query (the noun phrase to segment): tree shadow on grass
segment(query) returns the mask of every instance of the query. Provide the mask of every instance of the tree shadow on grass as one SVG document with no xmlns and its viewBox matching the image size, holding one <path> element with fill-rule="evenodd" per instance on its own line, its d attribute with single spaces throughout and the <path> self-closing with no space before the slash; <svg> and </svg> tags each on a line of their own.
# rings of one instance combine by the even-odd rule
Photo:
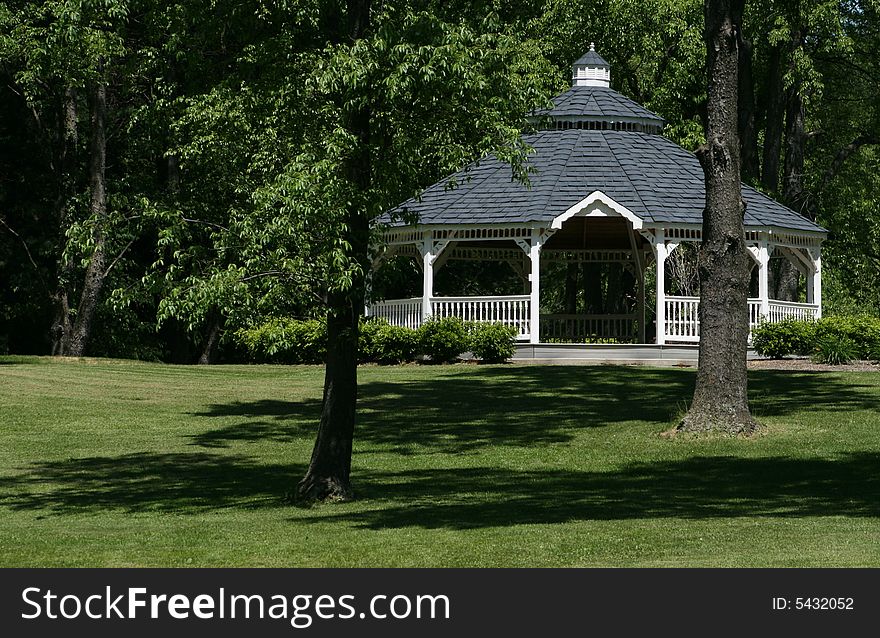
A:
<svg viewBox="0 0 880 638">
<path fill-rule="evenodd" d="M 67 514 L 108 509 L 129 512 L 194 512 L 227 508 L 250 509 L 279 506 L 284 495 L 304 473 L 305 466 L 262 464 L 251 458 L 238 455 L 218 455 L 205 452 L 192 453 L 136 453 L 113 457 L 95 457 L 31 464 L 18 474 L 0 478 L 0 505 L 16 510 L 32 510 L 55 514 Z"/>
<path fill-rule="evenodd" d="M 829 459 L 702 457 L 674 461 L 635 463 L 612 472 L 514 471 L 496 468 L 441 469 L 369 474 L 359 482 L 361 496 L 380 501 L 382 506 L 365 511 L 319 514 L 306 519 L 312 523 L 342 522 L 373 530 L 408 527 L 462 529 L 501 527 L 525 524 L 550 524 L 577 521 L 661 518 L 702 519 L 744 517 L 797 517 L 820 516 L 880 517 L 880 481 L 876 473 L 880 455 L 866 452 Z"/>
<path fill-rule="evenodd" d="M 369 444 L 373 449 L 405 454 L 425 453 L 425 448 L 442 453 L 467 453 L 488 445 L 531 446 L 568 442 L 583 428 L 602 427 L 612 423 L 635 420 L 666 422 L 683 404 L 684 397 L 692 391 L 692 376 L 682 372 L 618 367 L 596 368 L 557 367 L 508 367 L 461 369 L 437 368 L 435 376 L 397 382 L 369 381 L 359 385 L 357 441 Z M 243 421 L 211 429 L 191 437 L 191 444 L 203 447 L 226 447 L 236 442 L 262 440 L 281 442 L 313 436 L 320 412 L 320 401 L 286 402 L 274 399 L 213 405 L 195 417 L 244 417 Z"/>
<path fill-rule="evenodd" d="M 225 448 L 235 443 L 244 442 L 265 441 L 283 443 L 314 437 L 321 410 L 321 402 L 316 400 L 293 402 L 267 399 L 246 402 L 236 401 L 231 403 L 212 405 L 207 411 L 192 413 L 191 416 L 206 417 L 241 417 L 246 419 L 240 422 L 212 429 L 190 436 L 190 445 L 208 448 Z"/>
<path fill-rule="evenodd" d="M 860 453 L 828 458 L 797 459 L 782 457 L 747 459 L 729 456 L 632 463 L 613 471 L 514 470 L 496 467 L 458 468 L 421 468 L 398 473 L 355 469 L 355 491 L 367 508 L 319 508 L 292 522 L 334 523 L 374 530 L 413 527 L 428 529 L 467 529 L 594 520 L 617 520 L 663 518 L 702 519 L 745 517 L 880 516 L 880 453 Z M 258 463 L 252 458 L 199 452 L 190 454 L 133 454 L 32 464 L 18 474 L 0 479 L 0 506 L 48 515 L 68 515 L 101 511 L 199 513 L 221 509 L 250 510 L 279 507 L 284 494 L 302 474 L 305 467 Z"/>
<path fill-rule="evenodd" d="M 646 421 L 664 426 L 686 408 L 693 394 L 694 373 L 682 370 L 612 366 L 513 366 L 459 370 L 439 367 L 432 377 L 394 382 L 368 381 L 361 384 L 356 440 L 375 449 L 407 454 L 431 452 L 468 453 L 488 445 L 535 446 L 571 441 L 580 429 L 631 421 Z M 753 372 L 750 388 L 757 417 L 783 416 L 805 410 L 880 410 L 880 389 L 869 381 L 842 381 L 840 377 L 823 373 Z M 216 404 L 194 416 L 209 418 L 242 417 L 242 421 L 209 429 L 190 438 L 191 445 L 220 449 L 242 441 L 286 442 L 313 437 L 320 412 L 319 400 L 296 402 L 264 399 L 256 401 Z"/>
<path fill-rule="evenodd" d="M 749 385 L 750 401 L 753 411 L 758 418 L 767 416 L 782 417 L 799 412 L 819 410 L 834 413 L 854 411 L 880 412 L 880 375 L 874 372 L 841 374 L 818 371 L 802 371 L 798 372 L 767 370 L 756 370 L 749 373 Z"/>
</svg>

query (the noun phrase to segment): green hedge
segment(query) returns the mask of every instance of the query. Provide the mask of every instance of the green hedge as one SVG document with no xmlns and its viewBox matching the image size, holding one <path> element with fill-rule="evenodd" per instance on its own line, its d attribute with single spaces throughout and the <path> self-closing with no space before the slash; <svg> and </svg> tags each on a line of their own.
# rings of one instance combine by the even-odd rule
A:
<svg viewBox="0 0 880 638">
<path fill-rule="evenodd" d="M 447 317 L 436 319 L 432 318 L 422 324 L 418 330 L 418 336 L 420 353 L 429 357 L 433 363 L 442 363 L 456 361 L 460 355 L 470 349 L 470 333 L 469 326 L 462 320 L 456 317 Z"/>
<path fill-rule="evenodd" d="M 816 322 L 808 321 L 785 320 L 777 323 L 763 322 L 752 331 L 752 346 L 762 356 L 778 359 L 790 355 L 806 355 L 812 352 L 815 342 Z"/>
<path fill-rule="evenodd" d="M 362 361 L 386 364 L 394 364 L 414 360 L 418 353 L 418 335 L 416 331 L 405 327 L 391 325 L 383 319 L 365 321 L 361 326 L 360 341 L 360 352 Z"/>
<path fill-rule="evenodd" d="M 880 318 L 868 316 L 836 316 L 821 319 L 817 321 L 802 321 L 788 320 L 777 323 L 764 322 L 753 330 L 752 344 L 758 354 L 773 358 L 780 358 L 791 355 L 813 355 L 817 360 L 841 362 L 848 359 L 868 359 L 877 360 L 880 356 Z"/>
<path fill-rule="evenodd" d="M 416 360 L 421 355 L 433 362 L 455 362 L 462 353 L 470 351 L 485 362 L 502 362 L 512 357 L 515 351 L 516 328 L 501 324 L 479 323 L 467 323 L 457 318 L 445 318 L 427 321 L 417 330 L 391 325 L 384 319 L 367 319 L 360 324 L 360 361 L 392 364 Z M 235 341 L 242 347 L 250 361 L 257 363 L 302 364 L 323 362 L 326 354 L 327 335 L 325 321 L 316 320 L 274 319 L 259 326 L 240 330 L 235 335 Z"/>
<path fill-rule="evenodd" d="M 515 327 L 497 323 L 481 323 L 473 325 L 471 336 L 471 350 L 475 356 L 487 363 L 501 363 L 511 358 L 515 352 L 515 340 L 518 332 Z"/>
<path fill-rule="evenodd" d="M 242 346 L 251 360 L 256 363 L 272 363 L 295 364 L 324 362 L 327 340 L 326 321 L 317 320 L 273 319 L 259 326 L 237 331 L 235 335 L 235 341 Z"/>
</svg>

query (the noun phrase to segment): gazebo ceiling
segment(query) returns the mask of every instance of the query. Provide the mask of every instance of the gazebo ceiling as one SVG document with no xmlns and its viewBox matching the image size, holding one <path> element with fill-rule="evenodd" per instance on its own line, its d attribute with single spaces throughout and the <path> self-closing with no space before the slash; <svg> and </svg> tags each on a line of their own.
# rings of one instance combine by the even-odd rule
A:
<svg viewBox="0 0 880 638">
<path fill-rule="evenodd" d="M 638 233 L 632 234 L 627 220 L 621 217 L 601 218 L 574 217 L 562 224 L 560 229 L 550 236 L 544 247 L 545 250 L 631 250 L 633 240 L 638 248 L 642 248 L 647 243 L 644 237 Z"/>
<path fill-rule="evenodd" d="M 512 178 L 510 166 L 492 156 L 476 162 L 452 176 L 458 186 L 450 189 L 445 179 L 426 189 L 419 198 L 409 199 L 391 212 L 394 217 L 415 215 L 421 225 L 438 226 L 516 224 L 539 224 L 548 226 L 558 217 L 593 193 L 599 191 L 640 219 L 645 225 L 668 226 L 701 224 L 705 201 L 703 171 L 695 155 L 662 136 L 630 131 L 570 129 L 541 131 L 523 138 L 535 151 L 528 159 L 531 170 L 529 187 Z M 743 198 L 747 205 L 745 225 L 752 228 L 775 228 L 824 234 L 824 229 L 790 209 L 747 186 L 743 186 Z M 582 90 L 595 90 L 603 87 L 578 87 Z"/>
</svg>

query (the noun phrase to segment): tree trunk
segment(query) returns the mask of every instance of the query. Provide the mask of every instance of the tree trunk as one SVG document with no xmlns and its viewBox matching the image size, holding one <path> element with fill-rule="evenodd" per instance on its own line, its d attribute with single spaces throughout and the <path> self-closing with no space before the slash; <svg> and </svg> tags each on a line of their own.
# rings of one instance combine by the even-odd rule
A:
<svg viewBox="0 0 880 638">
<path fill-rule="evenodd" d="M 804 120 L 804 105 L 799 82 L 789 88 L 786 110 L 785 147 L 783 170 L 783 201 L 791 208 L 809 219 L 815 218 L 808 195 L 804 187 L 803 176 L 805 164 L 805 149 L 807 138 Z M 787 259 L 782 259 L 779 265 L 775 280 L 775 298 L 784 301 L 798 301 L 799 272 L 793 263 Z"/>
<path fill-rule="evenodd" d="M 804 105 L 799 84 L 791 86 L 787 102 L 783 187 L 783 197 L 786 204 L 791 208 L 809 219 L 815 218 L 809 206 L 809 199 L 804 187 L 803 177 L 805 162 L 805 149 L 807 137 L 804 120 Z"/>
<path fill-rule="evenodd" d="M 567 314 L 572 315 L 577 313 L 578 279 L 579 268 L 576 262 L 566 264 L 566 272 L 564 288 L 564 301 L 565 305 L 564 312 Z"/>
<path fill-rule="evenodd" d="M 766 103 L 766 121 L 763 154 L 763 163 L 761 183 L 764 189 L 771 193 L 777 192 L 779 180 L 779 169 L 783 131 L 784 111 L 784 98 L 782 64 L 782 57 L 783 53 L 781 45 L 776 45 L 771 49 L 769 62 Z"/>
<path fill-rule="evenodd" d="M 604 313 L 603 302 L 602 273 L 602 265 L 599 263 L 592 263 L 588 262 L 583 264 L 582 269 L 585 300 L 585 314 L 600 314 Z"/>
<path fill-rule="evenodd" d="M 206 334 L 205 342 L 197 362 L 200 365 L 208 365 L 213 364 L 216 347 L 221 331 L 221 318 L 219 312 L 214 312 L 210 317 Z"/>
<path fill-rule="evenodd" d="M 621 312 L 620 307 L 622 303 L 622 298 L 624 294 L 622 282 L 622 278 L 623 274 L 621 265 L 616 263 L 611 263 L 606 266 L 607 272 L 607 285 L 605 294 L 604 309 L 605 313 L 610 314 L 616 314 Z"/>
<path fill-rule="evenodd" d="M 74 186 L 77 161 L 78 131 L 78 118 L 77 95 L 75 89 L 69 87 L 65 92 L 62 108 L 63 138 L 61 144 L 58 165 L 58 194 L 55 207 L 55 222 L 58 230 L 57 259 L 57 279 L 54 290 L 51 294 L 51 305 L 53 309 L 53 320 L 50 328 L 51 356 L 62 356 L 67 354 L 72 331 L 69 299 L 70 297 L 69 286 L 73 273 L 73 264 L 70 258 L 64 255 L 67 239 L 67 232 L 69 225 L 66 211 L 69 199 L 74 191 Z"/>
<path fill-rule="evenodd" d="M 741 175 L 744 181 L 753 182 L 760 177 L 757 134 L 755 118 L 755 109 L 754 80 L 752 70 L 752 43 L 740 35 L 739 48 L 738 101 L 738 129 L 740 137 L 741 159 Z"/>
<path fill-rule="evenodd" d="M 89 173 L 91 197 L 90 204 L 90 215 L 94 225 L 93 237 L 94 249 L 85 276 L 82 292 L 70 341 L 68 355 L 73 356 L 83 356 L 86 350 L 91 332 L 93 318 L 105 279 L 105 252 L 106 192 L 105 176 L 106 156 L 106 83 L 100 82 L 95 85 L 91 102 L 91 152 Z"/>
<path fill-rule="evenodd" d="M 731 434 L 750 434 L 757 428 L 748 407 L 746 358 L 748 331 L 747 299 L 750 271 L 743 224 L 744 205 L 741 194 L 739 144 L 737 132 L 737 33 L 740 29 L 744 0 L 706 0 L 705 5 L 708 82 L 708 119 L 705 144 L 698 151 L 706 182 L 706 206 L 703 217 L 703 238 L 699 255 L 699 268 L 701 287 L 699 364 L 693 401 L 690 410 L 679 426 L 680 430 L 694 432 L 721 432 Z"/>
<path fill-rule="evenodd" d="M 327 352 L 322 410 L 315 444 L 307 472 L 295 489 L 296 500 L 302 502 L 350 500 L 353 496 L 350 477 L 356 411 L 359 320 L 364 310 L 366 275 L 371 266 L 369 254 L 370 220 L 368 211 L 358 206 L 359 197 L 353 197 L 347 213 L 344 235 L 348 248 L 348 258 L 357 261 L 360 267 L 354 276 L 349 289 L 332 293 L 328 297 L 327 330 Z M 353 192 L 364 196 L 371 187 L 370 125 L 371 113 L 367 105 L 350 106 L 344 117 L 346 128 L 358 139 L 347 166 L 347 177 Z M 356 41 L 364 36 L 369 26 L 371 0 L 348 0 L 348 23 L 351 40 Z M 351 105 L 355 100 L 346 100 Z"/>
</svg>

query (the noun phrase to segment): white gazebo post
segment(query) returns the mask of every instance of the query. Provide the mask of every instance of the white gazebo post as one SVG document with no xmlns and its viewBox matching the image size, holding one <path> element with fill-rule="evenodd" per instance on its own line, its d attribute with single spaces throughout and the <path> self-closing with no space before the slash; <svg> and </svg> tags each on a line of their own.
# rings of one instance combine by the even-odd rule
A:
<svg viewBox="0 0 880 638">
<path fill-rule="evenodd" d="M 806 276 L 807 296 L 807 302 L 817 305 L 816 319 L 821 318 L 822 289 L 821 284 L 821 254 L 819 249 L 808 249 L 808 251 L 812 265 L 811 273 Z"/>
<path fill-rule="evenodd" d="M 655 314 L 656 330 L 656 344 L 661 345 L 665 344 L 665 336 L 666 323 L 665 312 L 666 308 L 665 285 L 665 263 L 667 255 L 667 250 L 664 229 L 657 229 L 655 237 L 656 271 L 656 310 Z"/>
<path fill-rule="evenodd" d="M 423 262 L 423 284 L 422 307 L 422 321 L 424 322 L 432 313 L 431 300 L 433 296 L 433 286 L 434 264 L 435 256 L 433 253 L 433 235 L 431 231 L 425 231 L 421 251 Z"/>
<path fill-rule="evenodd" d="M 760 301 L 760 314 L 763 319 L 768 320 L 770 315 L 769 296 L 769 251 L 767 239 L 762 239 L 759 244 L 758 249 L 758 263 L 759 267 L 758 280 L 758 294 Z"/>
<path fill-rule="evenodd" d="M 532 229 L 532 234 L 529 253 L 530 265 L 530 317 L 529 325 L 530 337 L 530 343 L 535 344 L 539 343 L 540 337 L 540 266 L 541 238 L 539 229 Z"/>
</svg>

